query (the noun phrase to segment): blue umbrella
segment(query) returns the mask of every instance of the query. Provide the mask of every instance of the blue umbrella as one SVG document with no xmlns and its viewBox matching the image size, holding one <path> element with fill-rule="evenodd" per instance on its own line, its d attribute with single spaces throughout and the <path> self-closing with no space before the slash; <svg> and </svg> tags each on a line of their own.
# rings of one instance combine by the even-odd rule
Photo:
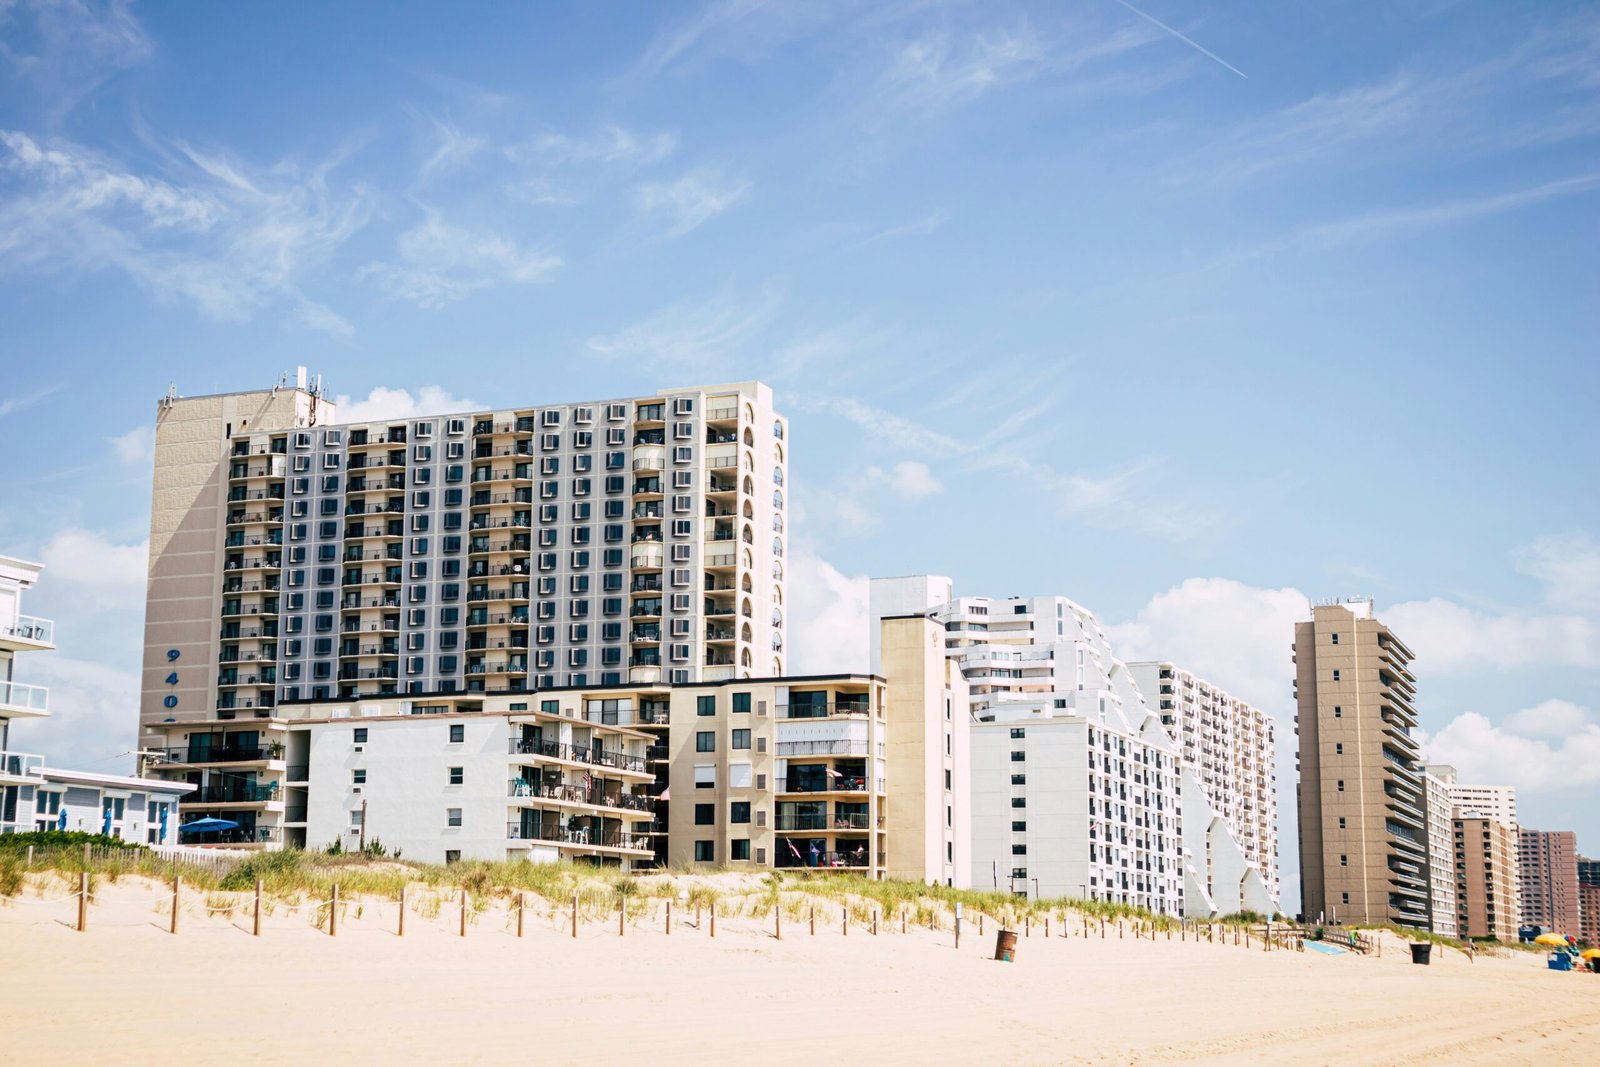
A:
<svg viewBox="0 0 1600 1067">
<path fill-rule="evenodd" d="M 104 810 L 104 815 L 102 833 L 106 836 L 110 836 L 112 827 L 112 812 L 109 806 Z"/>
<path fill-rule="evenodd" d="M 68 810 L 64 805 L 59 812 L 58 823 L 58 829 L 65 831 L 68 823 Z"/>
<path fill-rule="evenodd" d="M 179 828 L 179 833 L 206 833 L 237 829 L 239 824 L 233 821 L 212 817 L 206 817 L 183 823 Z"/>
<path fill-rule="evenodd" d="M 168 827 L 169 805 L 161 805 L 159 813 L 160 823 L 160 840 L 164 842 L 168 835 Z"/>
</svg>

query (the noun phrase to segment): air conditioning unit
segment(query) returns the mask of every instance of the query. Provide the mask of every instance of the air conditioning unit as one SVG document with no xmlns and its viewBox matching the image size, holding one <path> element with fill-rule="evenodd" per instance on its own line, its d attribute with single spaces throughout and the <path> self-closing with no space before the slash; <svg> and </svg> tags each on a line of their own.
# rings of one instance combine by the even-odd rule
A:
<svg viewBox="0 0 1600 1067">
<path fill-rule="evenodd" d="M 352 792 L 357 794 L 362 793 L 364 787 L 358 786 L 352 786 Z"/>
</svg>

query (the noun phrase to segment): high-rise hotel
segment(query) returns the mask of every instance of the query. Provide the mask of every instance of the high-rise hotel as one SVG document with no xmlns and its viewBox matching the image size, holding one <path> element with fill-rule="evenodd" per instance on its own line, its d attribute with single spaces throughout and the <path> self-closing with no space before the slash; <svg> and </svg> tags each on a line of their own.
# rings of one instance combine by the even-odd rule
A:
<svg viewBox="0 0 1600 1067">
<path fill-rule="evenodd" d="M 166 396 L 158 404 L 140 743 L 162 745 L 172 724 L 213 725 L 218 760 L 192 731 L 177 757 L 199 793 L 229 807 L 270 803 L 281 783 L 282 752 L 240 734 L 288 703 L 525 692 L 593 686 L 696 683 L 785 674 L 786 419 L 773 410 L 770 388 L 755 382 L 668 390 L 648 396 L 345 422 L 303 370 L 268 390 L 195 397 Z"/>
</svg>

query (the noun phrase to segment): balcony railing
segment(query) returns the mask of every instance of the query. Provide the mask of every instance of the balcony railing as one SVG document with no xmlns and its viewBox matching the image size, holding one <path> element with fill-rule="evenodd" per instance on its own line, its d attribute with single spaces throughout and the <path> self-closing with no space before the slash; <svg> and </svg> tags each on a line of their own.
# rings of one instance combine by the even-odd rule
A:
<svg viewBox="0 0 1600 1067">
<path fill-rule="evenodd" d="M 207 803 L 262 803 L 278 799 L 279 791 L 276 784 L 261 785 L 257 784 L 224 783 L 202 785 L 180 799 L 180 804 L 187 805 Z"/>
<path fill-rule="evenodd" d="M 603 749 L 591 746 L 578 746 L 552 741 L 525 739 L 511 739 L 508 746 L 510 754 L 542 756 L 590 765 L 635 772 L 645 772 L 645 760 L 620 751 Z"/>
<path fill-rule="evenodd" d="M 0 750 L 0 775 L 11 776 L 36 776 L 43 763 L 43 756 L 39 754 Z"/>
<path fill-rule="evenodd" d="M 547 828 L 538 826 L 524 826 L 518 823 L 508 823 L 507 837 L 512 840 L 524 840 L 545 841 L 585 846 L 594 846 L 648 852 L 653 848 L 648 837 L 640 834 L 614 831 L 591 841 L 591 833 L 586 829 Z"/>
<path fill-rule="evenodd" d="M 243 828 L 205 833 L 180 833 L 180 841 L 186 844 L 204 845 L 211 844 L 238 844 L 269 843 L 281 841 L 282 837 L 281 828 L 274 826 L 259 826 L 251 828 Z"/>
<path fill-rule="evenodd" d="M 829 814 L 825 812 L 786 812 L 780 810 L 777 814 L 776 830 L 781 831 L 849 831 L 866 830 L 870 828 L 870 814 L 854 812 Z"/>
<path fill-rule="evenodd" d="M 508 781 L 508 796 L 515 798 L 546 799 L 633 811 L 648 812 L 653 811 L 654 799 L 648 796 L 623 793 L 607 794 L 604 789 L 592 785 L 586 789 L 580 785 L 546 784 L 515 778 Z"/>
<path fill-rule="evenodd" d="M 179 747 L 164 750 L 165 759 L 169 762 L 180 763 L 212 763 L 275 760 L 283 758 L 284 748 L 283 743 L 271 743 L 266 745 L 250 746 L 222 746 L 210 748 Z"/>
<path fill-rule="evenodd" d="M 0 682 L 0 707 L 11 709 L 25 709 L 29 711 L 46 712 L 48 705 L 48 687 L 11 682 Z"/>
<path fill-rule="evenodd" d="M 781 704 L 776 706 L 776 717 L 780 719 L 793 719 L 820 718 L 835 715 L 867 715 L 870 711 L 870 704 L 866 695 L 856 699 L 844 699 L 818 704 Z"/>
<path fill-rule="evenodd" d="M 864 740 L 842 739 L 838 740 L 821 740 L 779 741 L 776 746 L 776 755 L 781 758 L 803 756 L 853 756 L 858 758 L 868 755 L 868 742 Z"/>
<path fill-rule="evenodd" d="M 801 856 L 797 858 L 788 847 L 777 847 L 775 867 L 785 869 L 806 867 L 823 868 L 866 868 L 869 864 L 869 858 L 865 849 L 844 851 L 826 851 L 813 853 L 801 848 Z M 885 857 L 881 852 L 876 859 L 880 866 L 887 862 Z"/>
<path fill-rule="evenodd" d="M 13 623 L 0 623 L 0 638 L 11 638 L 46 644 L 53 643 L 53 622 L 45 619 L 18 615 Z"/>
</svg>

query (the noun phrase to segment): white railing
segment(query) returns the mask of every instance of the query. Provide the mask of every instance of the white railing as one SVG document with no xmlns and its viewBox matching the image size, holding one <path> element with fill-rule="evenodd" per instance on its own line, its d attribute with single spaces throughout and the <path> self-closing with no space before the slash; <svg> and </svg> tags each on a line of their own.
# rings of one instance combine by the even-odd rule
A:
<svg viewBox="0 0 1600 1067">
<path fill-rule="evenodd" d="M 47 710 L 49 690 L 45 687 L 12 682 L 0 682 L 0 707 L 15 709 L 19 708 L 43 713 Z"/>
<path fill-rule="evenodd" d="M 14 623 L 0 624 L 0 637 L 16 638 L 46 644 L 53 644 L 53 621 L 45 619 L 18 615 Z"/>
</svg>

